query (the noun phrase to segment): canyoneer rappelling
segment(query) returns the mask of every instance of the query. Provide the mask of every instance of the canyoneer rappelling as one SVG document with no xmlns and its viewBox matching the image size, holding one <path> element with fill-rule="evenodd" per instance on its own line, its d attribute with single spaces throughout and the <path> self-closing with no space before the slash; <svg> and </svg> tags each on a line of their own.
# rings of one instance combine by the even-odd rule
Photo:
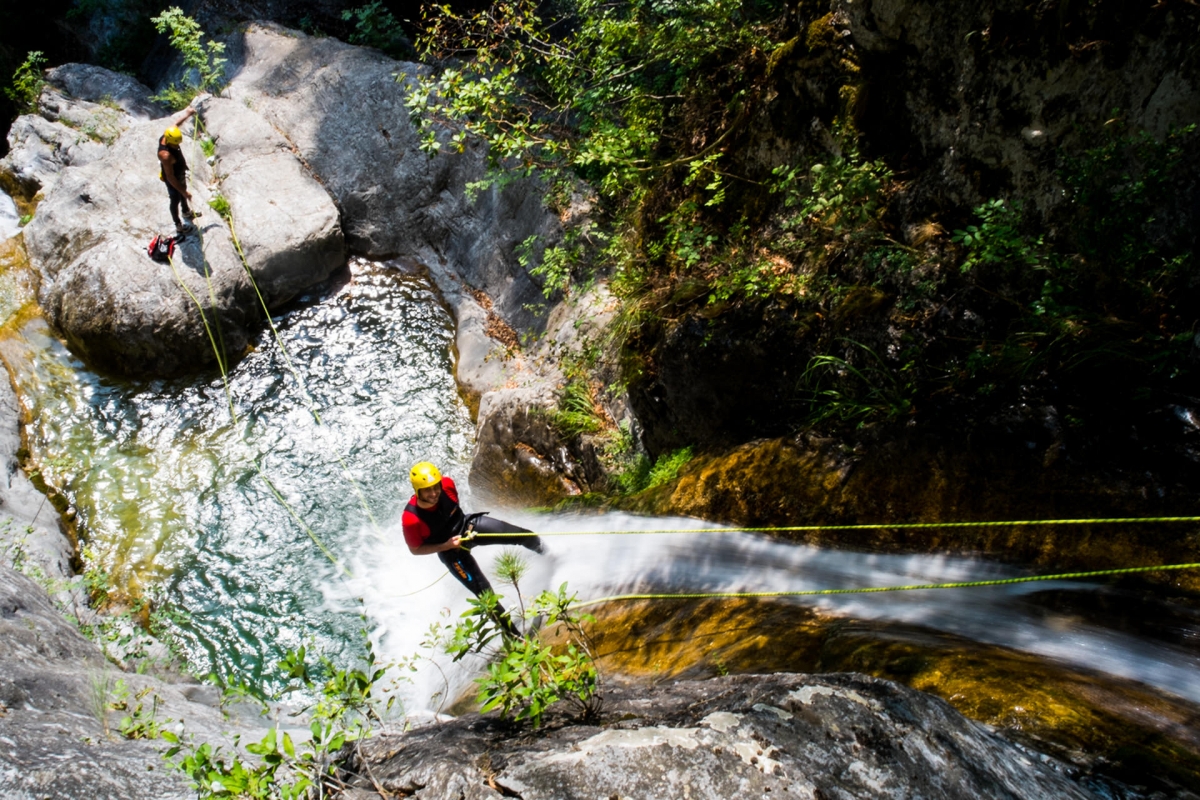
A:
<svg viewBox="0 0 1200 800">
<path fill-rule="evenodd" d="M 415 493 L 405 507 L 402 518 L 403 534 L 411 553 L 415 555 L 437 554 L 453 576 L 477 597 L 493 588 L 470 552 L 472 548 L 485 545 L 519 545 L 540 554 L 545 550 L 541 540 L 526 529 L 487 516 L 485 512 L 465 515 L 459 504 L 457 489 L 452 479 L 443 476 L 435 465 L 429 462 L 419 462 L 410 469 L 410 477 Z M 498 604 L 499 621 L 511 635 L 520 636 L 504 608 Z M 479 533 L 515 535 L 492 535 L 483 540 L 475 538 Z"/>
<path fill-rule="evenodd" d="M 172 125 L 164 131 L 158 142 L 157 156 L 160 163 L 160 178 L 166 185 L 170 201 L 170 213 L 176 229 L 176 242 L 183 241 L 188 230 L 193 227 L 191 220 L 200 216 L 200 212 L 192 210 L 189 203 L 191 195 L 187 188 L 187 173 L 189 168 L 181 147 L 183 136 L 180 126 L 196 113 L 199 105 L 209 95 L 201 94 L 172 120 Z M 183 215 L 181 220 L 180 206 L 182 206 Z"/>
</svg>

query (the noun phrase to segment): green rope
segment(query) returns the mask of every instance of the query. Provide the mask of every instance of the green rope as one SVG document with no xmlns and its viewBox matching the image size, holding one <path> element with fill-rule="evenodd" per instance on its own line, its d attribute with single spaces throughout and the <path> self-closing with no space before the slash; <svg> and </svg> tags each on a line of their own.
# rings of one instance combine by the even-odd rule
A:
<svg viewBox="0 0 1200 800">
<path fill-rule="evenodd" d="M 614 530 L 528 532 L 524 533 L 477 533 L 477 537 L 518 536 L 635 535 L 682 534 L 704 534 L 738 532 L 789 532 L 912 529 L 1024 526 L 1039 526 L 1105 524 L 1130 524 L 1192 522 L 1200 522 L 1200 516 L 1180 517 L 1113 518 L 960 522 L 884 523 L 758 527 L 731 527 L 688 529 Z"/>
<path fill-rule="evenodd" d="M 232 421 L 236 424 L 237 418 L 228 379 L 228 374 L 221 350 L 218 346 L 216 338 L 204 312 L 203 307 L 199 300 L 184 281 L 176 265 L 173 257 L 169 257 L 168 261 L 178 285 L 182 288 L 192 301 L 198 310 L 204 328 L 216 356 Z"/>
<path fill-rule="evenodd" d="M 717 598 L 754 598 L 815 596 L 874 593 L 934 589 L 951 589 L 1016 584 L 1041 581 L 1061 580 L 1190 569 L 1200 569 L 1200 563 L 1180 564 L 1125 568 L 977 581 L 847 589 L 830 589 L 768 592 L 732 592 L 653 594 L 629 594 L 609 596 L 571 604 L 570 608 L 575 609 L 611 602 L 638 600 L 675 600 Z"/>
<path fill-rule="evenodd" d="M 341 564 L 327 547 L 321 541 L 313 531 L 295 511 L 278 490 L 274 484 L 266 475 L 260 467 L 256 465 L 258 476 L 265 482 L 278 502 L 285 508 L 295 521 L 306 533 L 313 542 L 334 566 L 341 570 L 348 577 L 353 578 L 353 574 L 345 566 Z"/>
<path fill-rule="evenodd" d="M 325 426 L 316 404 L 303 379 L 295 367 L 274 323 L 268 305 L 250 269 L 234 227 L 232 211 L 230 211 L 227 219 L 232 241 L 249 280 L 260 302 L 274 339 L 282 354 L 288 368 L 304 397 L 309 411 L 318 425 Z M 342 469 L 343 475 L 351 485 L 374 529 L 379 533 L 379 524 L 371 509 L 367 499 L 340 453 L 335 453 L 335 457 Z"/>
</svg>

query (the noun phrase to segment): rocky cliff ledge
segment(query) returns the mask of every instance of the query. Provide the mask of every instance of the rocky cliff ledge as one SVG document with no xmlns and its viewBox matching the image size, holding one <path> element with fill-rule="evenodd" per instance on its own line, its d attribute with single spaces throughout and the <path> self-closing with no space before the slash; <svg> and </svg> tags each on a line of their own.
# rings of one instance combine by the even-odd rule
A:
<svg viewBox="0 0 1200 800">
<path fill-rule="evenodd" d="M 541 732 L 517 734 L 496 720 L 471 715 L 452 722 L 371 740 L 350 769 L 372 776 L 378 787 L 403 797 L 480 799 L 516 796 L 525 800 L 731 798 L 865 798 L 898 797 L 951 798 L 1084 798 L 1093 796 L 1056 770 L 1054 763 L 1019 748 L 961 716 L 942 701 L 886 681 L 848 674 L 820 676 L 780 674 L 739 676 L 612 691 L 607 695 L 602 723 L 568 724 L 557 718 Z"/>
</svg>

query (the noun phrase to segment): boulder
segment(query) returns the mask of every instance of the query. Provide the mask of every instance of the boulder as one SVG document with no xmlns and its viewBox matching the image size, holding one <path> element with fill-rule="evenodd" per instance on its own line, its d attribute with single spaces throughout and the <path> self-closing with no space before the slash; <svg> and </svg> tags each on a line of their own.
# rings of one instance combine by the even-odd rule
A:
<svg viewBox="0 0 1200 800">
<path fill-rule="evenodd" d="M 91 65 L 66 64 L 47 71 L 45 87 L 39 99 L 39 113 L 20 116 L 13 124 L 8 137 L 11 151 L 0 163 L 0 183 L 24 205 L 30 204 L 39 192 L 48 192 L 65 168 L 87 164 L 104 156 L 109 145 L 135 120 L 147 120 L 160 116 L 164 111 L 152 101 L 150 90 L 129 76 Z"/>
<path fill-rule="evenodd" d="M 1087 798 L 1093 795 L 1064 776 L 1056 762 L 1029 753 L 957 713 L 943 701 L 890 682 L 851 674 L 813 675 L 781 674 L 730 677 L 614 690 L 606 697 L 602 722 L 578 725 L 555 717 L 538 736 L 522 735 L 493 717 L 468 716 L 394 736 L 373 737 L 364 744 L 351 772 L 369 776 L 385 791 L 411 798 L 463 797 L 468 800 L 507 797 L 553 800 L 635 797 L 644 800 L 755 798 L 848 798 L 913 797 L 932 798 Z M 372 785 L 363 777 L 352 782 L 363 790 Z"/>
<path fill-rule="evenodd" d="M 225 95 L 261 114 L 286 139 L 338 203 L 349 249 L 371 258 L 395 257 L 427 267 L 458 321 L 460 360 L 458 374 L 468 392 L 477 395 L 505 385 L 512 370 L 502 368 L 507 345 L 490 336 L 478 337 L 490 312 L 518 331 L 540 332 L 545 326 L 545 302 L 539 285 L 518 262 L 513 247 L 534 234 L 552 242 L 561 233 L 557 218 L 542 206 L 542 188 L 536 180 L 516 180 L 504 188 L 482 191 L 474 201 L 467 199 L 466 185 L 484 176 L 485 154 L 478 146 L 461 153 L 444 152 L 431 157 L 420 149 L 420 136 L 410 121 L 405 102 L 413 77 L 427 68 L 393 60 L 374 50 L 351 46 L 328 37 L 317 38 L 269 24 L 249 24 L 229 46 L 231 81 Z M 478 302 L 478 291 L 490 298 L 486 309 Z"/>
<path fill-rule="evenodd" d="M 345 262 L 344 242 L 338 212 L 328 196 L 292 152 L 288 142 L 263 119 L 240 103 L 216 97 L 205 104 L 204 123 L 217 144 L 220 191 L 233 210 L 230 221 L 245 259 L 269 306 L 274 307 L 295 297 L 301 291 L 324 280 Z"/>
<path fill-rule="evenodd" d="M 168 120 L 135 124 L 97 161 L 65 171 L 24 231 L 30 262 L 42 279 L 38 297 L 49 322 L 64 335 L 72 349 L 94 366 L 129 375 L 178 375 L 214 361 L 214 342 L 219 335 L 227 353 L 238 354 L 246 347 L 256 315 L 253 292 L 223 220 L 209 212 L 196 234 L 180 245 L 170 266 L 150 260 L 146 253 L 146 245 L 158 232 L 172 232 L 167 195 L 155 163 L 155 144 Z M 196 208 L 204 208 L 210 196 L 202 158 L 190 183 Z"/>
<path fill-rule="evenodd" d="M 191 167 L 192 209 L 205 212 L 197 232 L 180 245 L 171 266 L 149 260 L 145 246 L 158 232 L 172 233 L 166 189 L 159 175 L 154 145 L 171 118 L 140 120 L 120 108 L 100 107 L 120 117 L 111 142 L 89 144 L 85 157 L 61 163 L 40 159 L 37 143 L 13 141 L 12 164 L 42 164 L 27 174 L 43 182 L 44 199 L 24 233 L 31 263 L 43 279 L 38 297 L 50 322 L 60 331 L 74 350 L 95 366 L 127 375 L 171 376 L 212 364 L 220 350 L 227 359 L 241 355 L 263 314 L 246 267 L 272 307 L 325 278 L 345 261 L 337 209 L 323 188 L 303 168 L 284 140 L 248 108 L 214 100 L 208 130 L 219 143 L 215 170 L 209 167 L 190 123 L 184 153 Z M 29 130 L 59 125 L 88 106 L 50 88 L 43 95 L 43 117 L 22 117 Z M 244 266 L 226 222 L 207 206 L 219 194 L 225 195 L 246 260 Z M 104 86 L 93 70 L 82 77 L 68 70 L 72 86 Z M 125 102 L 139 114 L 144 110 L 135 97 Z"/>
<path fill-rule="evenodd" d="M 141 701 L 147 710 L 158 697 L 157 723 L 186 718 L 189 730 L 204 732 L 215 741 L 228 741 L 220 732 L 230 727 L 217 708 L 188 700 L 189 690 L 197 687 L 165 684 L 145 676 L 120 672 L 105 660 L 97 647 L 66 622 L 38 584 L 0 565 L 0 796 L 17 800 L 168 800 L 194 797 L 183 778 L 161 758 L 162 742 L 126 739 L 116 732 L 122 712 L 112 709 L 112 704 L 146 691 Z"/>
</svg>

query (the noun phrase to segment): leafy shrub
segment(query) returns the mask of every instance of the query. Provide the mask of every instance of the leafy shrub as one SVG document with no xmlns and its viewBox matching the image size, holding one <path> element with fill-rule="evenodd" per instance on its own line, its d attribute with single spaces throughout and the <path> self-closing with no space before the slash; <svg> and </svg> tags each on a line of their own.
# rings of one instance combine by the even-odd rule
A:
<svg viewBox="0 0 1200 800">
<path fill-rule="evenodd" d="M 803 226 L 817 226 L 836 234 L 864 227 L 875 221 L 884 204 L 883 190 L 892 177 L 892 173 L 882 160 L 866 161 L 853 146 L 846 146 L 842 154 L 825 163 L 816 163 L 807 168 L 807 178 L 802 177 L 803 167 L 778 167 L 774 171 L 777 181 L 771 190 L 784 193 L 784 207 L 794 212 L 782 223 L 786 231 Z"/>
<path fill-rule="evenodd" d="M 555 7 L 555 24 L 546 25 L 534 0 L 519 0 L 463 16 L 446 5 L 426 5 L 423 12 L 426 31 L 417 44 L 424 61 L 446 63 L 466 52 L 474 57 L 469 67 L 450 66 L 430 77 L 418 76 L 407 105 L 430 153 L 441 149 L 437 127 L 446 122 L 466 135 L 453 138 L 451 144 L 460 151 L 468 135 L 486 141 L 497 179 L 502 165 L 519 170 L 572 168 L 611 197 L 635 191 L 658 174 L 656 156 L 663 141 L 681 137 L 682 131 L 669 123 L 682 105 L 683 91 L 704 75 L 703 66 L 730 54 L 775 48 L 758 21 L 772 16 L 781 6 L 773 2 L 747 3 L 737 0 L 698 0 L 686 3 L 645 2 L 614 4 L 601 0 L 566 0 Z M 716 151 L 696 154 L 671 165 L 699 164 L 688 175 L 689 184 L 706 181 L 720 190 Z"/>
<path fill-rule="evenodd" d="M 965 274 L 981 266 L 1012 266 L 1022 268 L 1036 268 L 1047 263 L 1043 236 L 1029 237 L 1023 235 L 1019 229 L 1020 219 L 1020 205 L 1008 203 L 1001 199 L 993 199 L 977 207 L 974 212 L 980 221 L 978 225 L 969 225 L 953 232 L 952 240 L 967 249 L 967 255 L 960 267 Z"/>
<path fill-rule="evenodd" d="M 30 51 L 25 60 L 16 70 L 12 78 L 11 85 L 4 90 L 6 96 L 17 106 L 19 113 L 32 113 L 36 111 L 38 102 L 45 80 L 43 75 L 46 59 L 42 51 Z"/>
<path fill-rule="evenodd" d="M 202 92 L 217 93 L 222 88 L 226 61 L 222 56 L 225 49 L 225 44 L 211 40 L 205 43 L 203 30 L 195 20 L 185 15 L 179 7 L 172 7 L 151 20 L 160 34 L 169 34 L 170 43 L 182 56 L 189 83 L 184 86 L 174 84 L 155 96 L 155 100 L 178 110 L 187 106 L 196 95 Z"/>
<path fill-rule="evenodd" d="M 348 39 L 351 43 L 375 48 L 394 57 L 404 57 L 412 54 L 412 48 L 400 23 L 380 0 L 375 0 L 365 5 L 342 11 L 342 20 L 354 23 L 354 30 Z"/>
<path fill-rule="evenodd" d="M 667 483 L 676 479 L 680 470 L 693 458 L 692 448 L 686 447 L 662 455 L 657 459 L 648 474 L 646 488 L 650 488 Z"/>
<path fill-rule="evenodd" d="M 653 463 L 646 456 L 639 455 L 623 470 L 612 478 L 618 493 L 625 495 L 634 494 L 669 482 L 676 479 L 680 470 L 694 457 L 692 447 L 685 447 L 659 456 Z"/>
<path fill-rule="evenodd" d="M 522 600 L 523 621 L 527 629 L 525 636 L 509 636 L 502 633 L 497 597 L 491 592 L 470 600 L 470 606 L 445 644 L 446 652 L 458 660 L 472 653 L 483 653 L 489 660 L 487 674 L 476 680 L 480 688 L 478 698 L 483 712 L 499 708 L 502 717 L 529 722 L 535 729 L 540 726 L 545 711 L 556 703 L 565 702 L 585 719 L 594 717 L 600 711 L 599 682 L 591 642 L 582 625 L 595 621 L 590 615 L 579 615 L 570 609 L 577 596 L 568 594 L 565 582 L 556 592 L 542 591 L 525 610 Z M 530 629 L 531 621 L 543 620 L 542 629 L 561 626 L 565 644 L 557 648 L 543 643 Z"/>
<path fill-rule="evenodd" d="M 1129 277 L 1139 277 L 1154 283 L 1166 275 L 1183 273 L 1192 260 L 1195 231 L 1185 211 L 1187 204 L 1180 204 L 1181 182 L 1188 180 L 1188 171 L 1181 169 L 1190 151 L 1196 147 L 1197 128 L 1195 124 L 1171 130 L 1161 142 L 1145 130 L 1123 135 L 1106 126 L 1102 144 L 1072 157 L 1064 157 L 1060 171 L 1077 212 L 1073 227 L 1075 244 L 1083 255 Z"/>
<path fill-rule="evenodd" d="M 309 708 L 311 737 L 298 745 L 287 732 L 274 725 L 261 740 L 244 746 L 244 750 L 257 758 L 244 759 L 236 736 L 234 747 L 227 750 L 170 730 L 160 730 L 159 735 L 171 745 L 163 757 L 170 759 L 183 755 L 174 765 L 189 778 L 200 799 L 238 797 L 259 800 L 298 800 L 312 796 L 329 796 L 342 788 L 335 776 L 337 757 L 344 746 L 370 736 L 372 728 L 382 722 L 382 714 L 392 707 L 395 696 L 382 703 L 376 692 L 387 667 L 377 664 L 368 639 L 366 665 L 360 669 L 340 669 L 324 656 L 314 668 L 307 663 L 304 646 L 288 654 L 282 665 L 289 677 L 299 681 L 295 687 L 318 697 Z"/>
</svg>

